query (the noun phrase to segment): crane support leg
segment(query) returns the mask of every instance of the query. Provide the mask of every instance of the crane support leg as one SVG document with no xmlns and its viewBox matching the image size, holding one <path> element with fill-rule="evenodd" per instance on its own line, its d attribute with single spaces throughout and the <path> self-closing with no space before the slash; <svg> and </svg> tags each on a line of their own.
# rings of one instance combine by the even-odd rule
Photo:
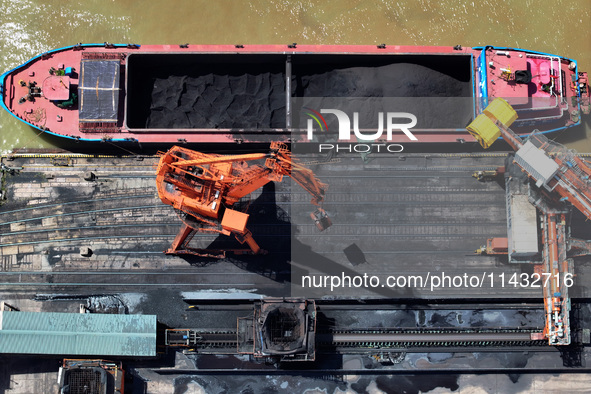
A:
<svg viewBox="0 0 591 394">
<path fill-rule="evenodd" d="M 165 253 L 168 254 L 176 254 L 179 250 L 185 249 L 186 244 L 188 243 L 196 231 L 196 230 L 187 225 L 184 222 L 181 228 L 175 238 L 171 246 Z"/>
</svg>

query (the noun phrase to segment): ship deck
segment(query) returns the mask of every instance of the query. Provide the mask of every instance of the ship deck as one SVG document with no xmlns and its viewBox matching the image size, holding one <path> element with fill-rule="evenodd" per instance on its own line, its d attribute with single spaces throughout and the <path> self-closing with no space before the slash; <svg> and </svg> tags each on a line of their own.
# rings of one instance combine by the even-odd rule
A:
<svg viewBox="0 0 591 394">
<path fill-rule="evenodd" d="M 557 56 L 542 54 L 516 54 L 510 51 L 498 50 L 488 50 L 486 54 L 485 62 L 488 69 L 487 89 L 489 96 L 505 98 L 518 112 L 518 120 L 514 127 L 531 123 L 533 118 L 538 118 L 546 123 L 563 118 L 568 107 L 568 102 L 574 94 L 571 88 L 572 81 L 569 76 L 572 72 L 569 68 L 572 63 Z M 515 76 L 515 72 L 527 72 L 532 79 L 527 83 L 517 83 Z"/>
</svg>

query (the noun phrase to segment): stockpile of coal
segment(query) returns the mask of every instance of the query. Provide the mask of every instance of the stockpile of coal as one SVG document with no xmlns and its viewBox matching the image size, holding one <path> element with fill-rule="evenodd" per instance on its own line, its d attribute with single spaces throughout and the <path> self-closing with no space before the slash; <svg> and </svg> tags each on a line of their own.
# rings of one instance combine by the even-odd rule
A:
<svg viewBox="0 0 591 394">
<path fill-rule="evenodd" d="M 199 76 L 186 76 L 172 75 L 165 78 L 155 78 L 151 96 L 150 114 L 145 128 L 180 129 L 216 128 L 247 129 L 285 128 L 285 82 L 283 73 L 264 72 L 259 74 L 221 75 L 211 73 Z"/>
<path fill-rule="evenodd" d="M 297 116 L 292 123 L 296 127 L 305 127 L 307 119 L 300 107 L 319 108 L 336 108 L 348 114 L 359 113 L 359 128 L 377 129 L 379 112 L 399 112 L 413 114 L 417 119 L 416 129 L 463 129 L 471 122 L 473 115 L 472 83 L 469 69 L 450 70 L 442 66 L 436 68 L 414 63 L 396 63 L 372 67 L 355 67 L 331 69 L 318 73 L 304 73 L 297 75 L 294 90 L 296 96 L 301 98 L 294 107 L 294 113 L 300 113 L 299 120 Z M 327 115 L 328 129 L 339 129 L 335 116 Z M 399 119 L 401 124 L 409 123 L 408 119 Z"/>
<path fill-rule="evenodd" d="M 293 106 L 292 126 L 306 128 L 307 117 L 301 122 L 302 106 L 316 109 L 335 108 L 349 114 L 358 112 L 360 128 L 376 128 L 378 112 L 406 112 L 417 116 L 416 128 L 451 129 L 462 129 L 471 121 L 473 114 L 473 90 L 469 58 L 462 56 L 349 57 L 321 56 L 294 58 L 291 81 Z M 140 56 L 130 64 L 128 102 L 128 125 L 133 128 L 164 129 L 215 129 L 260 130 L 286 127 L 285 59 L 281 57 L 258 58 L 245 58 L 244 62 L 237 63 L 230 58 L 211 59 L 202 57 L 146 58 Z M 324 98 L 310 101 L 306 98 Z M 375 99 L 384 100 L 379 104 Z"/>
<path fill-rule="evenodd" d="M 295 90 L 297 96 L 302 97 L 431 97 L 472 97 L 471 85 L 469 79 L 463 81 L 448 73 L 436 70 L 422 65 L 410 63 L 397 63 L 374 67 L 354 67 L 330 70 L 316 74 L 302 75 L 297 78 L 298 85 Z"/>
</svg>

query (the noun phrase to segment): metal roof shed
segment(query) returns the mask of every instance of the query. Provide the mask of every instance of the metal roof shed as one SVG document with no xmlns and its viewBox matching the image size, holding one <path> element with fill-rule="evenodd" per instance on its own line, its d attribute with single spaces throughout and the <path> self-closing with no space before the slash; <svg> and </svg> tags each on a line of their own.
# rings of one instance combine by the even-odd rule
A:
<svg viewBox="0 0 591 394">
<path fill-rule="evenodd" d="M 156 315 L 84 314 L 68 313 L 0 311 L 0 354 L 37 354 L 134 357 L 152 357 L 156 355 Z"/>
<path fill-rule="evenodd" d="M 509 241 L 508 246 L 509 256 L 510 262 L 518 262 L 521 260 L 531 260 L 536 258 L 539 252 L 538 241 L 537 212 L 535 207 L 528 201 L 528 195 L 515 193 L 509 196 L 509 203 L 507 207 L 508 221 L 508 237 Z"/>
<path fill-rule="evenodd" d="M 515 161 L 531 175 L 536 181 L 536 185 L 539 189 L 543 185 L 548 191 L 553 190 L 548 186 L 548 182 L 555 176 L 559 169 L 558 164 L 551 158 L 546 155 L 544 151 L 536 146 L 530 141 L 526 141 L 520 149 L 515 154 Z"/>
</svg>

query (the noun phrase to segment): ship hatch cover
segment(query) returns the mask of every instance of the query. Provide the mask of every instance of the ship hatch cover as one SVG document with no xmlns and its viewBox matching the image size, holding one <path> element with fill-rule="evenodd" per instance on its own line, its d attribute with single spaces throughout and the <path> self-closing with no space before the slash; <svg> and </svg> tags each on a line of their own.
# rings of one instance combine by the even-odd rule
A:
<svg viewBox="0 0 591 394">
<path fill-rule="evenodd" d="M 118 112 L 119 96 L 120 64 L 119 60 L 94 60 L 88 59 L 81 62 L 80 82 L 78 90 L 80 107 L 79 114 L 79 120 L 82 122 L 116 122 Z"/>
</svg>

